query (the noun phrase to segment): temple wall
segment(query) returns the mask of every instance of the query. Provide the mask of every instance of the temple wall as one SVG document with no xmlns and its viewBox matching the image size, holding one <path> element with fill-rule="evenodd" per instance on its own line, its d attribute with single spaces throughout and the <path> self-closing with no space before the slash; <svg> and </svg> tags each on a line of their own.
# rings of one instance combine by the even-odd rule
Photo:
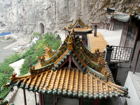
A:
<svg viewBox="0 0 140 105">
<path fill-rule="evenodd" d="M 132 72 L 129 72 L 125 83 L 125 87 L 129 88 L 128 89 L 128 93 L 130 94 L 127 94 L 131 97 L 126 99 L 127 100 L 127 104 L 130 105 L 140 105 L 140 89 L 139 91 L 140 85 L 139 83 L 140 79 L 140 73 L 133 74 Z"/>
<path fill-rule="evenodd" d="M 6 98 L 4 99 L 7 100 L 10 104 L 19 105 L 25 105 L 24 102 L 24 98 L 23 91 L 20 87 L 18 90 L 15 86 L 14 89 L 14 90 L 10 92 Z M 26 95 L 27 105 L 35 105 L 36 104 L 35 101 L 35 96 L 33 92 L 29 91 L 26 90 Z M 39 104 L 39 97 L 37 93 L 37 101 Z"/>
</svg>

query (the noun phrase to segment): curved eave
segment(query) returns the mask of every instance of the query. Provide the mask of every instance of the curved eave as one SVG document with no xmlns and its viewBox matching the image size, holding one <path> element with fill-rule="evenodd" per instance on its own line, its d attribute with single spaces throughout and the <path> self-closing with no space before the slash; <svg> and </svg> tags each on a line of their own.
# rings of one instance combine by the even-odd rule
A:
<svg viewBox="0 0 140 105">
<path fill-rule="evenodd" d="M 70 33 L 72 30 L 76 33 L 91 33 L 92 32 L 92 28 L 73 28 L 75 29 L 66 28 L 65 30 L 69 31 Z"/>
<path fill-rule="evenodd" d="M 74 52 L 77 57 L 78 59 L 79 57 L 79 61 L 83 61 L 80 63 L 84 62 L 87 66 L 88 67 L 94 70 L 90 70 L 92 71 L 97 71 L 93 73 L 96 73 L 98 76 L 99 74 L 100 73 L 100 74 L 105 75 L 103 74 L 102 74 L 103 73 L 98 71 L 101 71 L 102 68 L 105 68 L 103 72 L 107 72 L 104 74 L 108 73 L 107 74 L 107 75 L 104 76 L 113 82 L 113 79 L 109 68 L 108 67 L 105 61 L 104 60 L 105 63 L 104 65 L 100 65 L 98 61 L 97 63 L 98 59 L 98 57 L 95 53 L 91 53 L 88 49 L 84 47 L 81 41 L 79 39 L 79 43 L 77 39 L 78 44 L 77 42 L 76 44 L 77 46 L 74 50 Z M 102 57 L 101 55 L 100 58 L 102 58 L 104 61 L 103 55 Z M 100 72 L 98 73 L 96 72 Z M 103 77 L 102 75 L 101 77 Z"/>
<path fill-rule="evenodd" d="M 128 97 L 127 93 L 112 92 L 106 93 L 107 92 L 100 93 L 102 92 L 93 94 L 81 92 L 75 92 L 67 90 L 56 89 L 48 90 L 34 90 L 31 88 L 30 88 L 26 90 L 34 92 L 43 93 L 43 94 L 46 93 L 44 94 L 56 95 L 60 95 L 65 97 L 66 95 L 66 97 L 81 98 L 96 99 L 113 98 L 111 97 Z M 19 88 L 26 89 L 26 88 L 19 87 Z"/>
<path fill-rule="evenodd" d="M 16 77 L 16 79 L 13 79 L 10 84 L 12 86 L 18 86 L 19 88 L 23 88 L 34 92 L 45 93 L 50 94 L 67 96 L 74 97 L 80 97 L 92 99 L 101 98 L 112 97 L 117 96 L 127 96 L 127 89 L 126 89 L 111 82 L 108 82 L 104 81 L 93 75 L 88 73 L 84 74 L 82 72 L 75 69 L 70 70 L 70 69 L 65 68 L 58 71 L 55 71 L 51 70 L 40 73 L 36 75 L 31 75 L 23 77 Z"/>
</svg>

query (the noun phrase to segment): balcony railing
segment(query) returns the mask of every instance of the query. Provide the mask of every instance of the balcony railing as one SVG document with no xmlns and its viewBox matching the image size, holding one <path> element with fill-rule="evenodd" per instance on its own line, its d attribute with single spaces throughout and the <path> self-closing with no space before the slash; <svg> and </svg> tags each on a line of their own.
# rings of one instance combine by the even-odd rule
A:
<svg viewBox="0 0 140 105">
<path fill-rule="evenodd" d="M 110 61 L 113 62 L 129 62 L 130 61 L 133 49 L 134 48 L 128 47 L 114 46 L 112 46 L 112 50 L 113 49 L 111 54 L 111 58 Z"/>
</svg>

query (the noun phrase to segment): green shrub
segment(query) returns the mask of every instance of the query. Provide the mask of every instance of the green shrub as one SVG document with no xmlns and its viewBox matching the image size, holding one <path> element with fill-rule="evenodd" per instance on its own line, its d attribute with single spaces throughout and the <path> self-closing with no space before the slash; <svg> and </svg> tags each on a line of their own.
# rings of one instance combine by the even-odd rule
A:
<svg viewBox="0 0 140 105">
<path fill-rule="evenodd" d="M 55 50 L 60 46 L 61 42 L 60 38 L 59 41 L 55 36 L 55 35 L 50 33 L 46 33 L 46 34 L 42 36 L 40 40 L 39 39 L 35 45 L 34 45 L 23 54 L 22 55 L 20 54 L 15 54 L 11 56 L 6 59 L 5 60 L 4 62 L 0 64 L 0 98 L 4 98 L 6 96 L 10 89 L 8 88 L 3 88 L 3 87 L 9 80 L 9 79 L 11 76 L 13 72 L 13 69 L 8 65 L 22 58 L 26 59 L 25 60 L 25 61 L 21 69 L 21 75 L 28 73 L 29 69 L 30 66 L 35 64 L 37 61 L 37 56 L 41 56 L 44 52 L 44 48 L 48 46 L 49 47 L 50 47 Z M 38 33 L 35 33 L 35 36 L 39 36 Z"/>
<path fill-rule="evenodd" d="M 5 88 L 4 85 L 8 82 L 11 75 L 13 71 L 13 69 L 8 65 L 20 59 L 22 57 L 18 54 L 15 54 L 11 56 L 4 60 L 4 62 L 0 64 L 0 98 L 4 98 L 7 94 L 9 92 L 9 88 Z"/>
<path fill-rule="evenodd" d="M 60 46 L 61 42 L 60 38 L 59 41 L 55 36 L 55 35 L 51 33 L 47 33 L 43 35 L 40 40 L 38 40 L 36 44 L 32 46 L 29 50 L 24 53 L 22 57 L 25 58 L 25 61 L 21 69 L 21 75 L 23 75 L 27 73 L 28 73 L 29 69 L 30 66 L 36 64 L 37 62 L 37 57 L 43 55 L 44 51 L 45 46 L 46 47 L 49 47 L 55 50 Z"/>
<path fill-rule="evenodd" d="M 40 37 L 42 35 L 38 32 L 34 32 L 33 35 L 35 37 Z"/>
<path fill-rule="evenodd" d="M 58 48 L 59 48 L 60 44 L 61 44 L 61 40 L 56 38 L 57 37 L 53 37 L 55 36 L 51 33 L 48 33 L 44 35 L 44 37 L 45 41 L 44 39 L 45 42 L 43 43 L 48 44 L 48 46 L 55 50 Z"/>
</svg>

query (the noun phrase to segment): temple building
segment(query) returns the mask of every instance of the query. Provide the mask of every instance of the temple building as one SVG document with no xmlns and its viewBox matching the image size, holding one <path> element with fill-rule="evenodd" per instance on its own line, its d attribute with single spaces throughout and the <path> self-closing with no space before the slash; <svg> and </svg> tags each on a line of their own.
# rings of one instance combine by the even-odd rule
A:
<svg viewBox="0 0 140 105">
<path fill-rule="evenodd" d="M 24 104 L 27 105 L 27 97 L 25 89 L 26 90 L 31 91 L 35 93 L 35 95 L 36 105 L 91 105 L 101 105 L 102 100 L 105 99 L 110 99 L 113 97 L 127 97 L 128 92 L 127 89 L 116 84 L 115 84 L 113 79 L 112 74 L 106 63 L 104 59 L 104 55 L 97 50 L 95 53 L 91 53 L 84 45 L 82 39 L 73 32 L 71 32 L 67 37 L 64 42 L 60 47 L 55 53 L 51 53 L 51 49 L 46 49 L 46 53 L 43 56 L 39 57 L 38 63 L 30 68 L 30 74 L 29 74 L 22 76 L 18 76 L 14 75 L 11 77 L 11 81 L 9 85 L 12 87 L 16 86 L 23 89 L 24 99 Z M 37 97 L 36 93 L 40 94 L 39 95 L 39 102 L 36 98 Z M 103 105 L 108 105 L 108 102 Z M 74 31 L 79 32 L 75 30 L 74 28 Z"/>
<path fill-rule="evenodd" d="M 74 31 L 76 36 L 80 36 L 82 39 L 85 46 L 89 45 L 88 44 L 87 35 L 88 34 L 92 33 L 92 27 L 87 25 L 80 19 L 80 18 L 76 20 L 73 24 L 69 24 L 68 26 L 64 27 L 64 30 L 68 31 L 70 33 L 73 29 Z"/>
</svg>

